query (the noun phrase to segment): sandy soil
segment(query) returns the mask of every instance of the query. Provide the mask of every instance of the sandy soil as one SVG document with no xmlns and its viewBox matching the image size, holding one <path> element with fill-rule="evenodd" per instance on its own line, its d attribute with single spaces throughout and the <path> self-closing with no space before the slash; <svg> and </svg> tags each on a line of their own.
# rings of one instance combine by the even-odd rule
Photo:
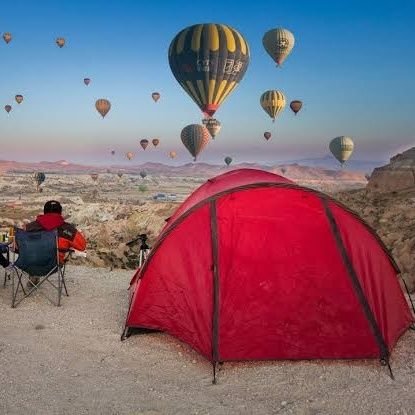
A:
<svg viewBox="0 0 415 415">
<path fill-rule="evenodd" d="M 0 289 L 0 414 L 279 414 L 329 415 L 340 414 L 415 414 L 415 332 L 409 330 L 399 342 L 392 355 L 392 365 L 396 380 L 392 381 L 383 367 L 376 361 L 325 361 L 225 363 L 220 371 L 217 385 L 212 385 L 211 366 L 205 359 L 172 337 L 161 333 L 132 336 L 123 343 L 120 338 L 128 305 L 128 283 L 132 272 L 71 266 L 66 274 L 70 297 L 64 298 L 62 308 L 55 307 L 39 294 L 26 300 L 15 309 L 10 309 L 10 286 Z M 4 274 L 0 271 L 1 283 Z"/>
</svg>

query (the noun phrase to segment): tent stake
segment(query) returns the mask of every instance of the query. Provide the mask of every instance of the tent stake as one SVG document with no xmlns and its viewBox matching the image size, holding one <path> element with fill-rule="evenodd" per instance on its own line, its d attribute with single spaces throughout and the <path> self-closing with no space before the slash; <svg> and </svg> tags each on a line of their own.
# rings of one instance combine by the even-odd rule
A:
<svg viewBox="0 0 415 415">
<path fill-rule="evenodd" d="M 217 362 L 212 362 L 213 370 L 213 377 L 212 384 L 217 384 L 216 373 Z"/>
<path fill-rule="evenodd" d="M 390 363 L 388 357 L 384 358 L 382 358 L 381 357 L 380 362 L 382 366 L 387 366 L 389 371 L 389 374 L 392 380 L 395 380 Z"/>
</svg>

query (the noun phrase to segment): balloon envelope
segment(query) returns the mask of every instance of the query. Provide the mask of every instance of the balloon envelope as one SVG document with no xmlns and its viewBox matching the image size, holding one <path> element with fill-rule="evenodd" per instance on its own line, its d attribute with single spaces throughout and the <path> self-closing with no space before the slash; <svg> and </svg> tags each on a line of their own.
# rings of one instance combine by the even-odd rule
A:
<svg viewBox="0 0 415 415">
<path fill-rule="evenodd" d="M 15 99 L 18 104 L 22 103 L 23 101 L 23 96 L 19 94 L 15 96 Z"/>
<path fill-rule="evenodd" d="M 159 145 L 160 141 L 159 139 L 152 139 L 152 143 L 154 147 L 157 147 Z"/>
<path fill-rule="evenodd" d="M 97 110 L 101 115 L 104 118 L 107 114 L 111 108 L 111 103 L 106 99 L 98 99 L 95 104 L 95 106 Z"/>
<path fill-rule="evenodd" d="M 90 84 L 91 80 L 90 78 L 84 78 L 84 84 L 87 86 Z"/>
<path fill-rule="evenodd" d="M 56 43 L 59 48 L 62 48 L 65 44 L 65 39 L 61 37 L 59 37 L 56 39 Z"/>
<path fill-rule="evenodd" d="M 160 93 L 156 92 L 153 92 L 152 94 L 152 98 L 156 103 L 160 98 Z"/>
<path fill-rule="evenodd" d="M 248 44 L 242 35 L 232 27 L 222 24 L 209 24 L 198 24 L 187 27 L 178 33 L 171 42 L 168 53 L 170 67 L 177 81 L 203 112 L 212 117 L 215 112 L 243 78 L 249 64 L 249 48 Z"/>
<path fill-rule="evenodd" d="M 195 161 L 202 150 L 205 148 L 209 141 L 210 137 L 208 130 L 203 125 L 195 124 L 191 124 L 182 129 L 181 135 L 181 139 L 184 145 L 194 158 Z"/>
<path fill-rule="evenodd" d="M 226 164 L 227 165 L 229 166 L 232 162 L 232 158 L 228 156 L 224 158 L 224 160 Z"/>
<path fill-rule="evenodd" d="M 144 179 L 147 175 L 148 174 L 144 171 L 140 171 L 139 176 L 140 174 L 140 177 Z"/>
<path fill-rule="evenodd" d="M 12 106 L 10 105 L 5 105 L 5 107 L 4 107 L 7 113 L 10 113 L 11 109 L 12 111 Z"/>
<path fill-rule="evenodd" d="M 216 138 L 214 137 L 220 132 L 221 128 L 221 123 L 217 119 L 209 118 L 207 119 L 205 119 L 202 121 L 205 126 L 209 132 L 212 138 Z"/>
<path fill-rule="evenodd" d="M 6 31 L 3 35 L 3 38 L 7 45 L 12 39 L 12 37 L 11 33 L 7 32 Z"/>
<path fill-rule="evenodd" d="M 353 152 L 354 148 L 354 143 L 351 137 L 345 136 L 340 136 L 335 138 L 330 142 L 329 147 L 330 151 L 339 162 L 343 165 L 345 161 L 349 159 Z"/>
<path fill-rule="evenodd" d="M 281 28 L 276 28 L 270 30 L 264 34 L 262 42 L 264 47 L 267 52 L 276 63 L 280 65 L 284 62 L 287 57 L 291 52 L 295 44 L 295 40 L 294 36 L 289 30 Z"/>
<path fill-rule="evenodd" d="M 172 159 L 174 159 L 177 155 L 178 154 L 174 151 L 170 151 L 169 153 L 169 157 Z"/>
<path fill-rule="evenodd" d="M 141 141 L 140 139 L 140 144 L 143 149 L 145 150 L 149 144 L 149 141 L 146 139 L 142 139 Z"/>
<path fill-rule="evenodd" d="M 134 154 L 131 152 L 127 152 L 126 155 L 127 159 L 130 160 L 134 157 Z"/>
<path fill-rule="evenodd" d="M 302 101 L 297 100 L 293 100 L 292 102 L 291 100 L 290 106 L 291 110 L 296 114 L 301 110 L 302 106 Z"/>
<path fill-rule="evenodd" d="M 281 91 L 275 90 L 268 90 L 261 95 L 260 100 L 260 105 L 269 116 L 275 121 L 275 118 L 284 110 L 286 103 L 285 96 Z"/>
<path fill-rule="evenodd" d="M 271 137 L 272 136 L 270 132 L 264 132 L 264 138 L 268 141 Z"/>
</svg>

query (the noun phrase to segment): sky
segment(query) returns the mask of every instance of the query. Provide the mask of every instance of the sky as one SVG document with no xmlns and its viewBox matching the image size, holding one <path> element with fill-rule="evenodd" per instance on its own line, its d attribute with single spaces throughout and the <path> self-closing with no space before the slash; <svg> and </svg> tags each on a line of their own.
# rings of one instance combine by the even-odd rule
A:
<svg viewBox="0 0 415 415">
<path fill-rule="evenodd" d="M 181 164 L 193 160 L 179 139 L 181 130 L 186 124 L 201 123 L 202 113 L 176 81 L 169 67 L 167 53 L 171 40 L 183 28 L 196 23 L 224 23 L 237 29 L 249 43 L 251 55 L 248 70 L 237 88 L 225 101 L 214 116 L 222 122 L 222 130 L 199 157 L 202 162 L 221 163 L 227 154 L 237 162 L 258 162 L 267 163 L 304 158 L 323 157 L 328 154 L 328 143 L 334 137 L 344 135 L 353 137 L 355 144 L 354 160 L 386 160 L 395 153 L 415 145 L 415 119 L 412 106 L 415 89 L 413 70 L 415 65 L 414 40 L 415 4 L 413 0 L 376 1 L 360 0 L 278 2 L 274 0 L 238 1 L 191 1 L 81 0 L 49 1 L 14 0 L 1 4 L 0 33 L 11 32 L 14 38 L 8 45 L 0 38 L 0 160 L 39 161 L 67 160 L 86 163 L 128 163 L 124 156 L 128 150 L 137 154 L 131 163 L 158 161 Z M 297 43 L 282 68 L 278 68 L 263 48 L 262 38 L 266 30 L 283 26 L 294 33 Z M 305 105 L 296 118 L 287 106 L 274 125 L 259 104 L 259 96 L 268 89 L 280 89 L 289 101 L 300 98 Z M 103 120 L 93 106 L 98 98 L 108 98 L 112 104 L 111 111 Z M 159 148 L 143 151 L 139 145 L 140 138 L 160 138 Z M 61 36 L 67 40 L 62 50 L 56 46 L 55 39 Z M 153 91 L 160 91 L 161 97 L 157 104 L 150 99 Z M 24 102 L 18 106 L 14 100 L 16 94 L 24 94 Z M 167 153 L 174 149 L 178 155 L 174 162 L 168 159 Z M 263 137 L 263 131 L 272 131 L 273 137 L 267 143 Z M 9 116 L 2 108 L 8 103 L 14 106 Z M 87 88 L 83 83 L 84 76 L 93 80 Z M 117 152 L 113 158 L 109 152 L 113 149 Z"/>
</svg>

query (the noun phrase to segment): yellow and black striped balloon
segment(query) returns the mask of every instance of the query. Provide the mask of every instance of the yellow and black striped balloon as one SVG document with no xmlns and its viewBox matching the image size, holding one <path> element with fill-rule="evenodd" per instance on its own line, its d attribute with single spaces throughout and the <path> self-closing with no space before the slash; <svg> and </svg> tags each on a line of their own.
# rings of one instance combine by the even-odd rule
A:
<svg viewBox="0 0 415 415">
<path fill-rule="evenodd" d="M 282 112 L 285 107 L 286 103 L 285 97 L 283 93 L 277 90 L 268 90 L 262 94 L 260 99 L 260 103 L 265 112 L 275 121 L 275 119 L 278 115 L 278 114 Z"/>
<path fill-rule="evenodd" d="M 248 44 L 242 35 L 232 27 L 222 24 L 209 24 L 199 24 L 188 27 L 179 32 L 172 41 L 169 48 L 169 64 L 175 78 L 193 100 L 205 114 L 212 116 L 228 95 L 232 92 L 242 79 L 249 64 L 249 48 Z"/>
</svg>

